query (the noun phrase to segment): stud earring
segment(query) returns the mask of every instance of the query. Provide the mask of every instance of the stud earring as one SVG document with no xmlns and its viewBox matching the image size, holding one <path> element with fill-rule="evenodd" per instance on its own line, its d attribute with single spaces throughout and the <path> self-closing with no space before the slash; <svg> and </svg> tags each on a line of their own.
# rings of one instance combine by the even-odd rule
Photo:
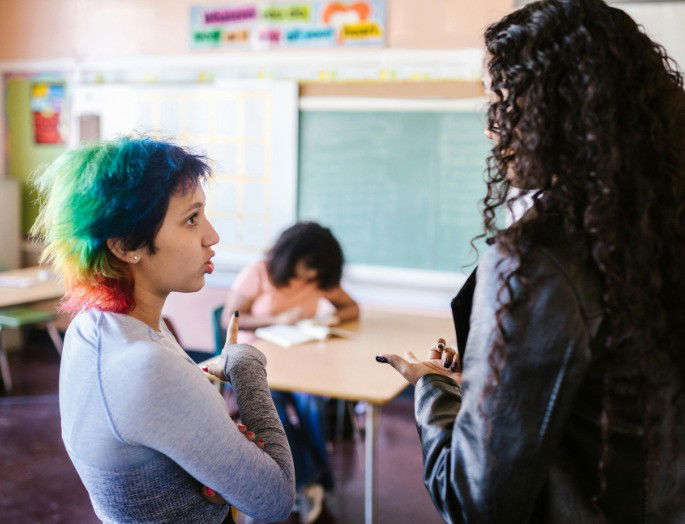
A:
<svg viewBox="0 0 685 524">
<path fill-rule="evenodd" d="M 133 257 L 134 261 L 138 262 L 136 261 L 138 261 L 140 257 L 138 255 L 134 255 Z"/>
</svg>

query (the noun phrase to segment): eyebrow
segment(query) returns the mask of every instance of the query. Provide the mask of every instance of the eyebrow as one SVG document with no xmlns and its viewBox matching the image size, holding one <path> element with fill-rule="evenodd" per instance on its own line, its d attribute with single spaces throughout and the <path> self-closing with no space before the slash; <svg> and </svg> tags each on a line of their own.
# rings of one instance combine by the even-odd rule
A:
<svg viewBox="0 0 685 524">
<path fill-rule="evenodd" d="M 185 211 L 184 211 L 183 215 L 187 214 L 194 210 L 202 208 L 204 205 L 204 203 L 202 202 L 196 202 Z"/>
</svg>

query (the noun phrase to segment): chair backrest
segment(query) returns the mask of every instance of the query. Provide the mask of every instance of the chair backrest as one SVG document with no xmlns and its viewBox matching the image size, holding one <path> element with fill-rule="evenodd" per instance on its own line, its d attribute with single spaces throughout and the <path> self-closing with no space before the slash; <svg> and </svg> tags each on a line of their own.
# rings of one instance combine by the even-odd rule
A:
<svg viewBox="0 0 685 524">
<path fill-rule="evenodd" d="M 54 320 L 56 312 L 28 306 L 14 306 L 0 309 L 0 326 L 11 328 L 17 328 L 33 324 L 48 322 Z"/>
<path fill-rule="evenodd" d="M 224 346 L 226 338 L 226 333 L 222 326 L 221 322 L 224 309 L 224 306 L 222 305 L 213 310 L 212 315 L 212 323 L 214 331 L 215 349 L 215 355 L 220 355 Z"/>
</svg>

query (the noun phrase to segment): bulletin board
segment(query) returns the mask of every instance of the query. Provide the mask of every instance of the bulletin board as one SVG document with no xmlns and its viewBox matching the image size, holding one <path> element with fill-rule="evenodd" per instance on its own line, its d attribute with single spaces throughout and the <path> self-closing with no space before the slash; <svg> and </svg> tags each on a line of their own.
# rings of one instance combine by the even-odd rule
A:
<svg viewBox="0 0 685 524">
<path fill-rule="evenodd" d="M 193 5 L 190 9 L 190 48 L 242 48 L 263 49 L 317 47 L 383 46 L 385 42 L 386 0 L 359 0 L 352 2 L 329 0 L 303 0 L 293 3 L 253 1 L 234 4 Z"/>
<path fill-rule="evenodd" d="M 73 90 L 70 145 L 74 146 L 84 141 L 115 138 L 119 136 L 142 134 L 148 136 L 170 139 L 208 157 L 213 168 L 214 175 L 205 189 L 207 200 L 207 213 L 222 239 L 216 248 L 216 267 L 236 268 L 260 257 L 281 231 L 296 219 L 297 137 L 297 85 L 289 81 L 237 81 L 220 82 L 210 85 L 78 85 Z"/>
</svg>

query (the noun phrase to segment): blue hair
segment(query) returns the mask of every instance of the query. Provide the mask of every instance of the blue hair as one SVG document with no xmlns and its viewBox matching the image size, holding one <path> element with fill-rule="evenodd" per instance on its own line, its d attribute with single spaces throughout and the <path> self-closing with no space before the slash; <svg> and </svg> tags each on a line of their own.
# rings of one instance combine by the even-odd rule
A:
<svg viewBox="0 0 685 524">
<path fill-rule="evenodd" d="M 127 137 L 111 141 L 86 145 L 63 154 L 36 179 L 36 185 L 44 200 L 33 231 L 47 242 L 42 259 L 51 261 L 64 276 L 67 287 L 65 309 L 77 310 L 85 305 L 125 313 L 133 307 L 131 277 L 105 245 L 108 238 L 118 238 L 127 251 L 145 246 L 151 253 L 155 252 L 154 239 L 161 226 L 173 194 L 186 192 L 208 177 L 211 171 L 205 159 L 167 141 Z"/>
</svg>

